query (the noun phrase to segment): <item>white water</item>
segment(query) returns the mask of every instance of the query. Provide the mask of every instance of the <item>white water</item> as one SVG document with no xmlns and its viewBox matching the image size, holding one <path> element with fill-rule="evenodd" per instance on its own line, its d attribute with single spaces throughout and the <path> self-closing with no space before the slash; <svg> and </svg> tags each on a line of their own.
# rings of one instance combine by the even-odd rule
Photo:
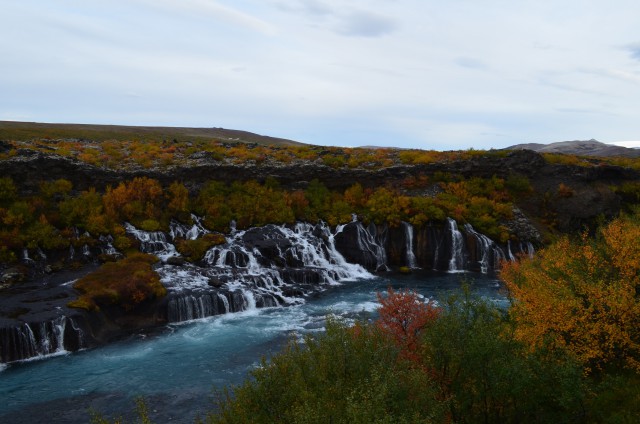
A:
<svg viewBox="0 0 640 424">
<path fill-rule="evenodd" d="M 413 250 L 413 226 L 409 223 L 403 221 L 402 224 L 405 231 L 406 245 L 406 256 L 407 266 L 412 269 L 417 268 L 416 261 L 416 257 Z"/>
<path fill-rule="evenodd" d="M 474 230 L 471 224 L 465 224 L 464 227 L 466 232 L 473 235 L 475 238 L 481 253 L 481 257 L 479 261 L 481 272 L 485 274 L 491 270 L 499 269 L 500 262 L 506 258 L 504 253 L 495 242 L 485 235 Z M 510 251 L 510 244 L 508 244 L 509 254 L 513 256 Z"/>
<path fill-rule="evenodd" d="M 449 267 L 448 271 L 451 273 L 464 272 L 464 257 L 463 252 L 464 244 L 463 235 L 458 229 L 456 221 L 448 217 L 447 220 L 451 236 L 451 256 L 449 262 Z"/>
</svg>

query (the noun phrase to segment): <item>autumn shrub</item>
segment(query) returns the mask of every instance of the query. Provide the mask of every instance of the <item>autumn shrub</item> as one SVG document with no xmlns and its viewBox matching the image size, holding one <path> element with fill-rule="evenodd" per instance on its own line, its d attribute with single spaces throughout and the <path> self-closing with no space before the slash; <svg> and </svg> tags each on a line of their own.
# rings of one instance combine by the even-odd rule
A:
<svg viewBox="0 0 640 424">
<path fill-rule="evenodd" d="M 166 288 L 162 285 L 158 274 L 153 270 L 152 266 L 158 259 L 152 255 L 141 253 L 132 253 L 131 255 L 117 262 L 109 262 L 104 264 L 97 270 L 80 279 L 74 284 L 74 288 L 81 293 L 77 300 L 69 302 L 68 306 L 92 310 L 99 310 L 101 306 L 117 306 L 129 311 L 144 302 L 166 295 Z"/>
<path fill-rule="evenodd" d="M 430 369 L 440 391 L 440 398 L 446 399 L 452 422 L 469 423 L 577 422 L 582 416 L 582 401 L 585 395 L 583 376 L 580 369 L 568 358 L 559 355 L 553 358 L 539 350 L 528 351 L 526 346 L 514 337 L 513 328 L 505 312 L 489 301 L 473 295 L 466 287 L 441 301 L 441 315 L 423 334 L 420 347 L 421 362 Z"/>
<path fill-rule="evenodd" d="M 424 301 L 414 292 L 406 290 L 397 292 L 389 287 L 385 297 L 378 292 L 377 297 L 381 305 L 378 309 L 379 317 L 376 323 L 383 333 L 389 335 L 400 349 L 402 354 L 409 358 L 413 358 L 418 349 L 419 336 L 426 330 L 427 326 L 433 323 L 439 314 L 439 310 L 432 301 Z"/>
<path fill-rule="evenodd" d="M 418 372 L 411 367 L 408 362 L 399 360 L 399 351 L 377 327 L 365 324 L 351 328 L 330 320 L 325 334 L 317 337 L 306 336 L 304 343 L 293 342 L 281 353 L 272 357 L 269 361 L 263 360 L 262 366 L 251 372 L 252 378 L 243 384 L 228 391 L 221 398 L 218 407 L 220 413 L 210 415 L 206 422 L 213 423 L 394 423 L 444 422 L 446 414 L 442 402 L 435 398 L 435 390 L 426 373 Z"/>
<path fill-rule="evenodd" d="M 596 237 L 590 239 L 586 234 L 578 239 L 564 237 L 536 254 L 534 258 L 506 264 L 501 273 L 501 277 L 506 283 L 514 299 L 511 314 L 517 324 L 516 337 L 534 348 L 543 346 L 555 350 L 567 350 L 583 364 L 587 372 L 601 372 L 610 368 L 617 369 L 626 368 L 640 373 L 640 301 L 638 289 L 640 284 L 640 225 L 634 217 L 620 217 L 599 230 Z"/>
<path fill-rule="evenodd" d="M 187 239 L 180 239 L 176 240 L 175 245 L 178 252 L 189 261 L 194 262 L 203 258 L 205 254 L 211 247 L 222 244 L 226 242 L 225 236 L 219 233 L 208 233 L 196 239 L 191 240 Z"/>
<path fill-rule="evenodd" d="M 542 351 L 530 351 L 513 336 L 512 326 L 505 312 L 488 301 L 472 296 L 468 290 L 454 294 L 442 301 L 437 309 L 410 291 L 395 292 L 391 290 L 384 296 L 378 296 L 382 304 L 378 321 L 349 326 L 330 320 L 325 334 L 306 337 L 304 343 L 293 343 L 284 351 L 263 362 L 245 383 L 225 392 L 218 403 L 218 413 L 208 416 L 209 423 L 265 423 L 269 422 L 332 423 L 470 423 L 585 422 L 586 413 L 583 407 L 587 394 L 584 377 L 579 367 L 567 357 L 554 356 Z"/>
</svg>

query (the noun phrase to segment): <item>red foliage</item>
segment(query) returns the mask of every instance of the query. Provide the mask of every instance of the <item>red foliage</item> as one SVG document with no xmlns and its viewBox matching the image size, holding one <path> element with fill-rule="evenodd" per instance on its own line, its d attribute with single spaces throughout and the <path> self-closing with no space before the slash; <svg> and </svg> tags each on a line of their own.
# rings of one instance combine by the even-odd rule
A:
<svg viewBox="0 0 640 424">
<path fill-rule="evenodd" d="M 418 347 L 418 340 L 421 331 L 437 318 L 439 314 L 439 309 L 434 306 L 432 302 L 423 302 L 415 292 L 407 290 L 396 292 L 391 288 L 388 288 L 386 297 L 379 293 L 377 293 L 378 299 L 382 305 L 378 310 L 379 314 L 379 318 L 377 324 L 382 331 L 390 336 L 402 350 L 405 357 L 409 359 L 415 359 Z"/>
</svg>

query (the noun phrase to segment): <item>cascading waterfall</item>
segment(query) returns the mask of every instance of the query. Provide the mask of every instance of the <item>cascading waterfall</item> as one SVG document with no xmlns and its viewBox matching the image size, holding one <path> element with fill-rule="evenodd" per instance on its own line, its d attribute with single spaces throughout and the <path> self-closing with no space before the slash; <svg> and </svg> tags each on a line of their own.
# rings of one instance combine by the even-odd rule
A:
<svg viewBox="0 0 640 424">
<path fill-rule="evenodd" d="M 126 223 L 126 233 L 140 240 L 140 250 L 157 255 L 163 263 L 155 267 L 168 291 L 158 310 L 158 314 L 169 322 L 179 322 L 259 308 L 300 304 L 305 302 L 305 297 L 326 287 L 349 280 L 373 277 L 360 263 L 373 270 L 388 270 L 386 247 L 391 243 L 404 243 L 406 265 L 414 269 L 419 262 L 415 252 L 414 229 L 409 223 L 402 223 L 403 228 L 396 233 L 372 224 L 366 229 L 358 220 L 338 227 L 333 232 L 327 224 L 270 225 L 239 231 L 234 228 L 225 243 L 210 248 L 201 260 L 194 263 L 167 260 L 180 255 L 174 244 L 177 239 L 195 240 L 209 233 L 195 215 L 189 225 L 171 222 L 169 233 L 142 231 Z M 434 267 L 452 272 L 461 272 L 476 262 L 483 273 L 496 270 L 501 259 L 515 260 L 518 254 L 534 255 L 532 243 L 507 243 L 505 254 L 496 243 L 467 224 L 463 229 L 468 247 L 473 248 L 473 238 L 476 244 L 474 254 L 467 254 L 464 237 L 453 219 L 448 218 L 446 228 L 429 229 L 429 262 L 434 257 Z M 0 327 L 0 363 L 61 353 L 80 348 L 84 339 L 80 324 L 70 317 L 61 316 L 55 319 L 45 318 L 41 321 L 17 322 Z M 103 254 L 118 255 L 111 236 L 100 236 L 100 244 Z M 88 244 L 83 244 L 81 253 L 88 258 L 93 256 Z M 81 251 L 70 248 L 69 257 L 77 258 Z M 33 262 L 25 248 L 22 259 L 26 262 Z M 32 251 L 36 258 L 44 256 L 44 252 Z M 85 345 L 92 345 L 89 333 Z"/>
<path fill-rule="evenodd" d="M 511 240 L 508 240 L 507 243 L 507 256 L 510 261 L 515 261 L 516 259 L 514 255 L 513 254 L 511 247 Z"/>
<path fill-rule="evenodd" d="M 235 232 L 228 237 L 226 243 L 212 247 L 198 264 L 186 264 L 182 266 L 163 265 L 158 270 L 161 280 L 168 290 L 167 303 L 167 319 L 171 322 L 186 321 L 229 312 L 236 312 L 256 308 L 295 304 L 304 302 L 304 295 L 325 285 L 337 284 L 341 281 L 358 278 L 371 278 L 370 274 L 360 265 L 348 263 L 335 247 L 334 235 L 326 224 L 313 225 L 305 223 L 299 223 L 292 227 L 271 225 Z M 164 260 L 179 254 L 163 233 L 141 231 L 127 224 L 126 231 L 137 238 L 145 252 L 152 253 Z M 207 231 L 197 224 L 189 228 L 174 222 L 171 226 L 170 237 L 199 237 Z M 385 260 L 382 247 L 378 253 Z"/>
<path fill-rule="evenodd" d="M 523 250 L 530 256 L 528 257 L 533 258 L 535 253 L 535 249 L 532 243 L 530 242 L 525 242 L 526 250 Z"/>
<path fill-rule="evenodd" d="M 83 339 L 82 331 L 75 323 L 72 318 L 62 315 L 52 320 L 35 323 L 22 323 L 16 326 L 0 328 L 0 362 L 5 362 L 66 353 L 65 338 L 73 337 L 78 343 L 73 348 L 79 348 Z"/>
<path fill-rule="evenodd" d="M 448 271 L 451 272 L 464 272 L 464 255 L 463 251 L 464 245 L 464 239 L 462 233 L 458 229 L 456 221 L 451 218 L 447 218 L 451 239 L 451 258 L 450 256 Z"/>
<path fill-rule="evenodd" d="M 402 221 L 402 225 L 405 231 L 406 247 L 406 258 L 407 266 L 412 269 L 417 268 L 416 261 L 416 257 L 413 250 L 413 227 L 410 223 Z"/>
<path fill-rule="evenodd" d="M 174 245 L 168 242 L 166 235 L 160 231 L 149 232 L 140 230 L 129 223 L 125 223 L 125 231 L 135 237 L 140 241 L 140 251 L 147 253 L 153 253 L 165 262 L 170 257 L 178 255 Z"/>
<path fill-rule="evenodd" d="M 481 272 L 485 274 L 492 270 L 498 269 L 501 261 L 506 259 L 505 254 L 495 242 L 485 235 L 477 232 L 468 222 L 464 227 L 466 233 L 472 235 L 476 241 L 476 248 L 480 253 L 478 263 L 479 263 Z"/>
<path fill-rule="evenodd" d="M 102 235 L 98 238 L 100 242 L 103 247 L 102 249 L 102 253 L 108 255 L 117 255 L 118 251 L 114 248 L 112 244 L 114 240 L 112 236 L 110 235 L 106 236 Z"/>
<path fill-rule="evenodd" d="M 202 220 L 196 216 L 192 214 L 191 218 L 194 223 L 190 228 L 188 228 L 181 224 L 175 221 L 171 221 L 169 234 L 172 240 L 174 240 L 177 238 L 183 238 L 189 240 L 194 240 L 199 238 L 205 234 L 210 233 L 202 224 Z"/>
</svg>

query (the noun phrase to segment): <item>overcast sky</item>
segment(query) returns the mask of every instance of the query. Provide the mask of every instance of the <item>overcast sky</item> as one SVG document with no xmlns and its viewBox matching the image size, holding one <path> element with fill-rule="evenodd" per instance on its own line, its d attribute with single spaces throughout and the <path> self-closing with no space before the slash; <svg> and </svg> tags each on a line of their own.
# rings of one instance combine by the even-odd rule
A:
<svg viewBox="0 0 640 424">
<path fill-rule="evenodd" d="M 351 146 L 374 145 L 434 149 L 499 148 L 526 142 L 549 142 L 593 138 L 606 142 L 640 140 L 640 0 L 171 0 L 2 0 L 0 19 L 0 120 L 166 126 L 220 127 L 245 130 L 314 144 Z"/>
</svg>

